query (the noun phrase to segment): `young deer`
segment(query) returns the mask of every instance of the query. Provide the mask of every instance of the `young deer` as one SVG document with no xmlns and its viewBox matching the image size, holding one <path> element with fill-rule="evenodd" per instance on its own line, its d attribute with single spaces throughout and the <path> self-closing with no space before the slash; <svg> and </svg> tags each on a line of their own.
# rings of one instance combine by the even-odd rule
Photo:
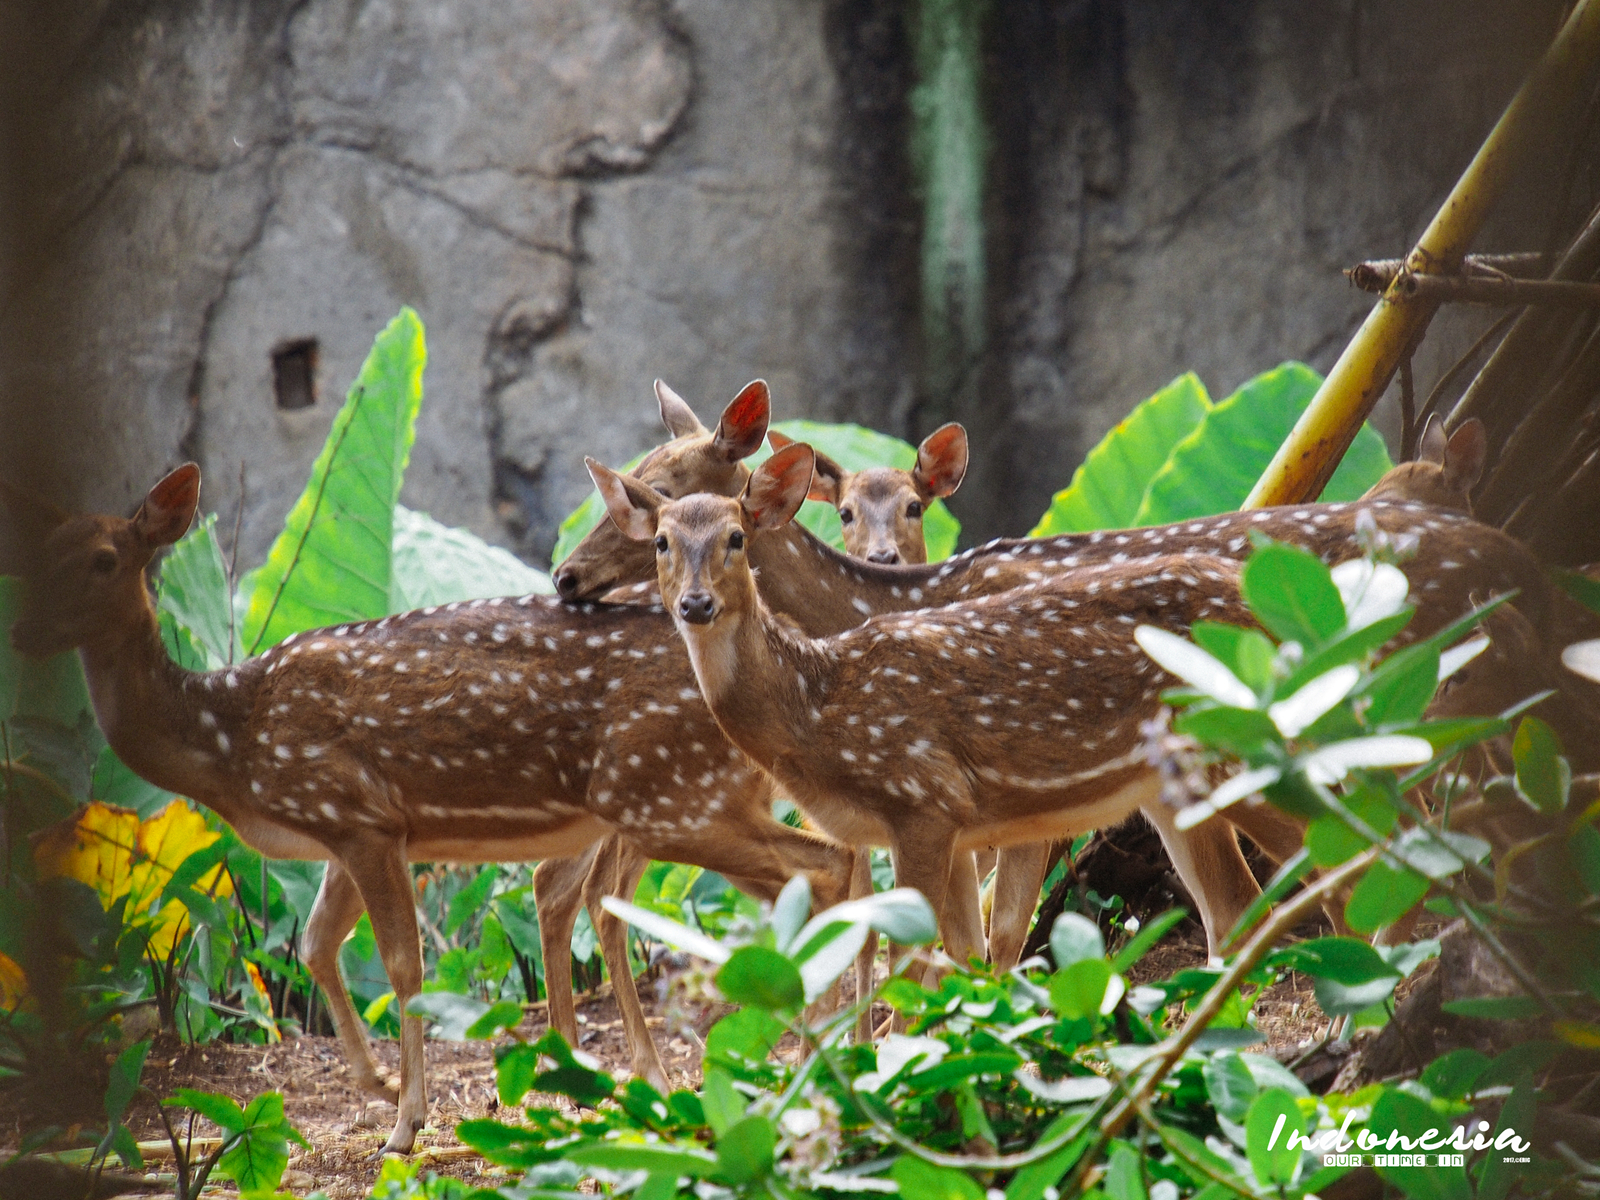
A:
<svg viewBox="0 0 1600 1200">
<path fill-rule="evenodd" d="M 807 498 L 830 504 L 838 510 L 846 550 L 851 556 L 878 564 L 927 563 L 927 552 L 922 519 L 927 505 L 958 490 L 968 465 L 968 442 L 965 428 L 953 421 L 932 432 L 918 447 L 917 460 L 911 471 L 879 466 L 852 473 L 821 452 L 816 454 L 814 474 Z M 769 431 L 768 438 L 775 451 L 795 443 L 778 431 Z M 695 487 L 696 491 L 724 493 L 712 487 Z"/>
<path fill-rule="evenodd" d="M 1363 496 L 1364 500 L 1380 499 L 1415 502 L 1472 515 L 1470 493 L 1482 474 L 1487 451 L 1486 430 L 1479 418 L 1469 418 L 1453 435 L 1445 436 L 1442 420 L 1430 418 L 1421 440 L 1419 457 L 1415 461 L 1402 463 L 1390 469 Z"/>
<path fill-rule="evenodd" d="M 538 595 L 460 603 L 294 636 L 260 656 L 214 672 L 189 672 L 167 658 L 143 574 L 154 554 L 186 532 L 198 504 L 199 470 L 187 463 L 156 484 L 134 518 L 43 515 L 44 545 L 11 638 L 19 651 L 38 657 L 78 648 L 99 722 L 116 754 L 141 777 L 211 807 L 264 855 L 330 861 L 303 942 L 303 956 L 321 988 L 360 1086 L 398 1102 L 399 1117 L 385 1149 L 406 1152 L 425 1118 L 422 1024 L 404 1008 L 421 987 L 422 965 L 408 860 L 495 861 L 581 855 L 607 834 L 621 829 L 650 857 L 698 863 L 770 898 L 796 873 L 808 874 L 821 904 L 844 898 L 850 867 L 849 852 L 821 837 L 785 826 L 771 817 L 772 782 L 723 737 L 699 696 L 690 666 L 660 609 L 574 607 Z M 402 1014 L 402 1062 L 398 1089 L 380 1077 L 338 972 L 337 951 L 365 907 Z M 627 969 L 625 931 L 619 926 L 601 938 L 635 1051 L 665 1084 Z"/>
<path fill-rule="evenodd" d="M 965 898 L 948 895 L 958 851 L 1067 837 L 1146 807 L 1166 838 L 1172 827 L 1158 803 L 1159 781 L 1138 747 L 1139 718 L 1156 713 L 1162 674 L 1131 641 L 1134 625 L 1147 622 L 1183 630 L 1198 617 L 1246 619 L 1236 597 L 1237 564 L 1224 559 L 1175 557 L 1101 566 L 1025 586 L 1011 594 L 876 619 L 836 637 L 811 639 L 776 617 L 757 594 L 746 547 L 784 525 L 805 497 L 812 467 L 809 447 L 796 444 L 763 463 L 740 500 L 700 494 L 676 502 L 590 461 L 613 521 L 627 536 L 654 544 L 664 600 L 686 642 L 703 694 L 729 738 L 765 767 L 823 829 L 849 843 L 889 843 L 899 882 L 922 890 L 938 913 L 948 951 L 959 960 L 977 951 L 982 941 Z M 1253 881 L 1234 895 L 1218 897 L 1208 862 L 1196 862 L 1182 838 L 1167 841 L 1177 868 L 1198 899 L 1214 946 L 1254 895 Z M 1080 683 L 1096 704 L 1061 694 L 1065 677 Z"/>
</svg>

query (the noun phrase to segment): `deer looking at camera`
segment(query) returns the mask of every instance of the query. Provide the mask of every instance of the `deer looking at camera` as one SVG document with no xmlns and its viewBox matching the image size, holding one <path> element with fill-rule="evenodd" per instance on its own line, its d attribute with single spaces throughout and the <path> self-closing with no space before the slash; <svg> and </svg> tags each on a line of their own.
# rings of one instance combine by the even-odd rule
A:
<svg viewBox="0 0 1600 1200">
<path fill-rule="evenodd" d="M 211 807 L 263 855 L 330 861 L 302 944 L 304 959 L 321 988 L 359 1085 L 400 1107 L 386 1150 L 407 1152 L 426 1117 L 422 1024 L 405 1006 L 421 988 L 422 968 L 409 860 L 498 861 L 582 855 L 609 833 L 622 829 L 650 857 L 697 863 L 771 899 L 794 874 L 807 874 L 821 904 L 844 898 L 851 864 L 845 848 L 771 818 L 772 781 L 724 738 L 703 703 L 672 626 L 659 609 L 574 607 L 540 595 L 459 603 L 293 636 L 259 656 L 213 672 L 186 671 L 167 657 L 143 573 L 157 551 L 187 531 L 198 503 L 200 471 L 187 463 L 156 484 L 132 520 L 108 516 L 64 517 L 28 496 L 7 496 L 42 544 L 11 639 L 20 652 L 39 657 L 78 648 L 98 720 L 113 750 L 140 777 Z M 380 1076 L 338 973 L 337 950 L 365 907 L 402 1014 L 399 1087 Z M 635 1052 L 666 1083 L 632 989 L 624 939 L 601 936 Z"/>
<path fill-rule="evenodd" d="M 756 471 L 742 499 L 696 495 L 675 502 L 590 460 L 590 467 L 618 529 L 655 549 L 663 598 L 679 627 L 708 705 L 730 738 L 773 775 L 822 828 L 847 843 L 891 845 L 899 883 L 921 889 L 939 915 L 947 950 L 959 960 L 980 950 L 981 934 L 964 899 L 947 895 L 957 853 L 981 846 L 1039 842 L 1105 824 L 1143 806 L 1162 832 L 1180 874 L 1196 896 L 1213 946 L 1254 896 L 1254 883 L 1219 897 L 1211 862 L 1197 861 L 1158 802 L 1159 782 L 1138 746 L 1140 718 L 1155 714 L 1163 676 L 1131 640 L 1140 622 L 1182 630 L 1198 618 L 1248 620 L 1236 597 L 1237 564 L 1218 558 L 1172 556 L 1090 568 L 999 596 L 872 620 L 837 637 L 810 639 L 773 614 L 757 593 L 746 549 L 791 518 L 811 485 L 810 447 L 798 444 L 776 454 Z M 1062 685 L 1066 677 L 1098 702 L 1089 706 Z"/>
</svg>

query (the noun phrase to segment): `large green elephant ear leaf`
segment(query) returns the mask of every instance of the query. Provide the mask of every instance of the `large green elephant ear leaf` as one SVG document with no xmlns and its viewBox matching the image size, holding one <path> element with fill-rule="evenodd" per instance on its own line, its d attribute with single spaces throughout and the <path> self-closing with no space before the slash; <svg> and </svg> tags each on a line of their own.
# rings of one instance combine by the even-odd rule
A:
<svg viewBox="0 0 1600 1200">
<path fill-rule="evenodd" d="M 380 617 L 389 613 L 394 511 L 414 438 L 426 353 L 422 323 L 415 312 L 405 307 L 377 338 L 331 429 L 307 483 L 263 565 L 250 579 L 241 642 L 246 653 L 254 654 L 299 630 Z"/>
<path fill-rule="evenodd" d="M 1075 472 L 1069 486 L 1055 495 L 1050 507 L 1029 535 L 1035 537 L 1133 526 L 1151 482 L 1166 463 L 1174 447 L 1199 426 L 1213 407 L 1205 387 L 1192 371 L 1180 377 L 1141 403 L 1092 449 Z"/>
<path fill-rule="evenodd" d="M 444 525 L 429 516 L 397 505 L 395 511 L 389 611 L 397 612 L 471 599 L 554 592 L 549 577 L 500 547 L 493 546 L 468 531 Z"/>
<path fill-rule="evenodd" d="M 851 423 L 830 424 L 801 419 L 776 423 L 773 428 L 797 441 L 805 441 L 852 473 L 872 467 L 888 467 L 909 471 L 916 465 L 917 447 L 899 438 Z M 961 525 L 942 500 L 936 499 L 924 509 L 923 528 L 929 562 L 941 561 L 954 552 Z M 807 500 L 796 519 L 820 539 L 842 552 L 845 548 L 837 510 L 829 503 Z M 753 468 L 771 454 L 770 446 L 765 445 L 748 461 Z"/>
<path fill-rule="evenodd" d="M 239 659 L 231 610 L 232 603 L 223 556 L 215 534 L 216 514 L 203 517 L 191 532 L 181 539 L 162 563 L 158 584 L 158 607 L 188 633 L 191 644 L 201 652 L 204 662 L 196 665 L 214 669 Z"/>
<path fill-rule="evenodd" d="M 1237 510 L 1319 387 L 1322 376 L 1304 364 L 1289 362 L 1255 377 L 1209 411 L 1202 422 L 1174 447 L 1168 460 L 1152 480 L 1132 525 L 1157 525 Z M 1358 499 L 1391 465 L 1381 437 L 1365 423 L 1321 497 L 1326 502 Z"/>
</svg>

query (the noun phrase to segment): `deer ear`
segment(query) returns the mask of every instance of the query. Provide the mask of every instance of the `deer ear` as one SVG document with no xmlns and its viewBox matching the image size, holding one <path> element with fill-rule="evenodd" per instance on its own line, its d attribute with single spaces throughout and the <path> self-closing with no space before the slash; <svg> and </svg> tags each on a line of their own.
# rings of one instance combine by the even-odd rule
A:
<svg viewBox="0 0 1600 1200">
<path fill-rule="evenodd" d="M 740 503 L 755 529 L 772 529 L 781 527 L 792 519 L 806 498 L 812 482 L 815 457 L 813 449 L 807 443 L 795 443 L 772 455 L 756 469 L 746 487 Z"/>
<path fill-rule="evenodd" d="M 585 458 L 585 464 L 605 503 L 610 518 L 620 532 L 632 540 L 645 541 L 655 536 L 659 510 L 665 500 L 657 492 L 637 480 L 613 471 L 592 458 Z"/>
<path fill-rule="evenodd" d="M 1418 446 L 1416 461 L 1427 462 L 1443 466 L 1446 460 L 1448 441 L 1440 419 L 1435 415 L 1429 417 Z"/>
<path fill-rule="evenodd" d="M 953 422 L 940 427 L 925 438 L 919 447 L 917 462 L 912 474 L 913 481 L 925 500 L 952 495 L 959 487 L 967 471 L 969 452 L 967 433 L 961 424 Z"/>
<path fill-rule="evenodd" d="M 200 468 L 190 461 L 175 469 L 153 487 L 133 520 L 135 528 L 151 547 L 173 544 L 185 535 L 193 521 L 198 502 L 201 477 Z"/>
<path fill-rule="evenodd" d="M 1464 491 L 1469 490 L 1476 484 L 1482 475 L 1487 453 L 1486 429 L 1482 421 L 1475 417 L 1467 420 L 1450 436 L 1442 457 L 1447 477 L 1453 485 Z"/>
<path fill-rule="evenodd" d="M 848 472 L 837 462 L 821 452 L 815 452 L 813 475 L 807 498 L 823 502 L 837 507 L 843 500 Z"/>
<path fill-rule="evenodd" d="M 735 462 L 750 456 L 758 450 L 766 437 L 770 418 L 770 396 L 766 382 L 758 379 L 746 385 L 724 410 L 713 440 L 714 449 L 728 462 Z"/>
<path fill-rule="evenodd" d="M 658 378 L 653 384 L 663 422 L 675 438 L 706 432 L 702 424 L 684 400 L 671 388 Z"/>
</svg>

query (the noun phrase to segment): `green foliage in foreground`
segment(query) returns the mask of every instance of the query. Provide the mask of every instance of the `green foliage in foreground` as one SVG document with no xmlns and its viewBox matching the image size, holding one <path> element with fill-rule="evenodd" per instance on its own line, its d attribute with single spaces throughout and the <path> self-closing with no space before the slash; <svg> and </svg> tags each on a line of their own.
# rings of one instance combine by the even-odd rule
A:
<svg viewBox="0 0 1600 1200">
<path fill-rule="evenodd" d="M 1560 1019 L 1496 1057 L 1458 1050 L 1426 1066 L 1415 1079 L 1319 1097 L 1259 1045 L 1250 1010 L 1258 990 L 1289 969 L 1311 977 L 1324 1010 L 1369 1025 L 1389 1020 L 1395 985 L 1439 949 L 1432 939 L 1381 947 L 1347 936 L 1277 944 L 1265 929 L 1224 968 L 1189 969 L 1156 983 L 1130 987 L 1126 975 L 1179 914 L 1167 914 L 1108 951 L 1099 927 L 1078 914 L 1063 914 L 1051 934 L 1052 965 L 1036 959 L 1005 976 L 955 968 L 933 989 L 893 976 L 875 991 L 907 1024 L 875 1047 L 850 1044 L 859 1006 L 810 1023 L 801 1011 L 848 968 L 871 926 L 907 944 L 931 941 L 934 918 L 918 894 L 890 891 L 810 917 L 805 881 L 792 881 L 766 917 L 717 941 L 640 908 L 606 902 L 639 929 L 708 963 L 675 982 L 686 995 L 711 991 L 741 1007 L 709 1030 L 703 1088 L 662 1096 L 639 1079 L 620 1084 L 553 1034 L 496 1049 L 501 1102 L 526 1105 L 520 1121 L 476 1120 L 458 1126 L 459 1138 L 522 1177 L 511 1185 L 472 1189 L 391 1166 L 374 1196 L 576 1199 L 586 1177 L 608 1195 L 723 1200 L 898 1193 L 913 1200 L 1057 1198 L 1304 1197 L 1328 1188 L 1353 1168 L 1323 1162 L 1330 1152 L 1461 1152 L 1464 1166 L 1379 1167 L 1384 1182 L 1411 1199 L 1504 1197 L 1514 1182 L 1527 1195 L 1580 1184 L 1590 1167 L 1531 1154 L 1542 1073 L 1559 1055 L 1581 1055 L 1600 1000 L 1600 980 L 1581 977 L 1597 942 L 1594 810 L 1572 814 L 1554 738 L 1527 717 L 1518 729 L 1518 776 L 1485 789 L 1522 812 L 1560 813 L 1564 840 L 1541 839 L 1561 880 L 1564 921 L 1548 921 L 1537 937 L 1587 938 L 1588 957 L 1565 957 L 1570 975 L 1532 980 L 1536 995 L 1483 1006 L 1482 1016 L 1514 1016 L 1549 1003 Z M 1143 626 L 1137 636 L 1148 654 L 1187 685 L 1167 694 L 1182 711 L 1175 730 L 1147 734 L 1175 790 L 1193 788 L 1185 824 L 1263 790 L 1268 801 L 1310 821 L 1308 850 L 1289 863 L 1238 932 L 1245 935 L 1312 865 L 1358 872 L 1346 915 L 1361 929 L 1390 924 L 1427 894 L 1484 929 L 1527 916 L 1472 889 L 1488 844 L 1450 827 L 1449 804 L 1423 811 L 1406 798 L 1412 788 L 1446 780 L 1456 806 L 1473 786 L 1444 770 L 1463 748 L 1509 729 L 1514 718 L 1422 720 L 1434 690 L 1482 648 L 1469 634 L 1490 605 L 1437 636 L 1380 659 L 1379 648 L 1409 623 L 1404 576 L 1387 560 L 1395 551 L 1373 533 L 1370 557 L 1330 570 L 1308 553 L 1268 543 L 1247 561 L 1243 591 L 1261 630 L 1200 623 L 1192 641 Z M 458 1016 L 470 1036 L 490 1036 L 517 1013 L 481 1004 Z M 1235 778 L 1205 795 L 1209 766 L 1238 760 Z M 1529 1154 L 1530 1164 L 1507 1167 L 1503 1154 Z M 773 1053 L 786 1036 L 802 1053 Z M 552 1093 L 582 1107 L 550 1107 Z"/>
</svg>

